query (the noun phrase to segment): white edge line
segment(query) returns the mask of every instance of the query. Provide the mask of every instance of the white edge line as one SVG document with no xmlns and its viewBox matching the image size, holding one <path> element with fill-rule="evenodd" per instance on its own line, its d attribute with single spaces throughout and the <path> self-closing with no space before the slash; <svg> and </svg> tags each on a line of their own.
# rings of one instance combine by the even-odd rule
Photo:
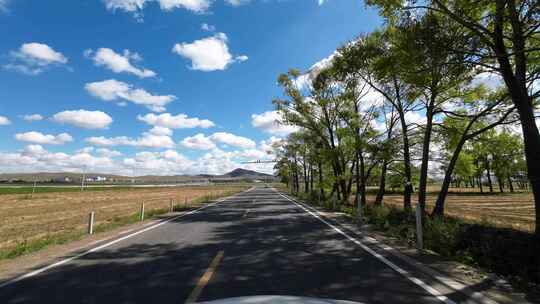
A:
<svg viewBox="0 0 540 304">
<path fill-rule="evenodd" d="M 201 210 L 215 205 L 229 199 L 235 197 L 233 196 L 227 197 L 201 207 L 183 214 L 176 216 L 163 220 L 152 226 L 147 227 L 143 229 L 114 240 L 99 246 L 93 248 L 74 256 L 70 257 L 49 265 L 30 272 L 12 279 L 0 284 L 0 288 L 2 288 L 20 281 L 37 275 L 51 269 L 62 265 L 77 259 L 115 244 L 127 239 L 159 227 L 167 223 L 179 218 L 196 213 Z M 253 189 L 249 189 L 243 192 L 251 191 Z"/>
<path fill-rule="evenodd" d="M 322 222 L 360 247 L 403 276 L 428 292 L 439 300 L 447 304 L 457 304 L 447 297 L 440 293 L 440 292 L 423 281 L 415 277 L 408 271 L 398 266 L 383 256 L 373 250 L 355 238 L 351 236 L 339 228 L 325 220 L 319 215 L 311 211 L 302 205 L 298 203 L 294 200 L 278 192 L 280 195 L 296 205 L 309 214 L 313 216 Z"/>
</svg>

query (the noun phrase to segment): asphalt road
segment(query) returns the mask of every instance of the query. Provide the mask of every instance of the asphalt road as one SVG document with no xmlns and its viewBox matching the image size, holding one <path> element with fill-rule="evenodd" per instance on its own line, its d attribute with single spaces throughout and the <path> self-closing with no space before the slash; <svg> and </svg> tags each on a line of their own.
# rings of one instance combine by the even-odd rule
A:
<svg viewBox="0 0 540 304">
<path fill-rule="evenodd" d="M 437 298 L 363 249 L 346 237 L 270 188 L 257 188 L 139 234 L 7 286 L 0 288 L 0 303 L 183 303 L 187 300 L 206 301 L 233 297 L 259 295 L 286 295 L 336 299 L 372 303 L 442 303 Z"/>
</svg>

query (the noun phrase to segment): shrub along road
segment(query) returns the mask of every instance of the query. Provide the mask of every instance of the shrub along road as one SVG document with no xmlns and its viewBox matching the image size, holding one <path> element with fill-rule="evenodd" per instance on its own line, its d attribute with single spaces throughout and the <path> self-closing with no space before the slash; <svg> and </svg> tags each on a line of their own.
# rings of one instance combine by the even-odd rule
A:
<svg viewBox="0 0 540 304">
<path fill-rule="evenodd" d="M 93 249 L 61 264 L 26 278 L 0 286 L 0 303 L 176 303 L 213 300 L 241 296 L 264 295 L 289 295 L 346 300 L 370 303 L 454 303 L 464 299 L 461 293 L 440 288 L 433 279 L 423 275 L 376 250 L 359 243 L 354 236 L 332 225 L 312 211 L 290 200 L 275 190 L 267 188 L 255 188 L 183 216 L 173 218 Z"/>
</svg>

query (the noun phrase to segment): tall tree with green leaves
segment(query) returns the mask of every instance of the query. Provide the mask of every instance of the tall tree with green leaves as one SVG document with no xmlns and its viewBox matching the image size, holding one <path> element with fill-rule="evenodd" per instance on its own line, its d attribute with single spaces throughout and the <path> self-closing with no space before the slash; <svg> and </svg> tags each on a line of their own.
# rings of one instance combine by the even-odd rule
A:
<svg viewBox="0 0 540 304">
<path fill-rule="evenodd" d="M 540 248 L 540 198 L 540 133 L 536 122 L 535 111 L 540 93 L 538 87 L 534 85 L 540 77 L 539 59 L 540 55 L 540 3 L 536 0 L 432 0 L 421 1 L 367 0 L 367 4 L 378 5 L 381 9 L 381 13 L 392 22 L 413 18 L 428 11 L 451 18 L 461 25 L 469 42 L 466 48 L 455 48 L 454 52 L 470 54 L 468 62 L 489 72 L 500 75 L 518 112 L 523 135 L 528 174 L 533 192 L 535 204 L 536 230 L 537 243 Z M 447 46 L 452 47 L 452 43 Z"/>
</svg>

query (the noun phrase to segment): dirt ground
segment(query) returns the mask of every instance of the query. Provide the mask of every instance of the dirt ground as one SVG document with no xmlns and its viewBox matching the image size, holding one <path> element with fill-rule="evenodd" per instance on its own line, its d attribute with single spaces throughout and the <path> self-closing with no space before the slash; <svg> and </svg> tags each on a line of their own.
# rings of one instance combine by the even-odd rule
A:
<svg viewBox="0 0 540 304">
<path fill-rule="evenodd" d="M 445 214 L 476 222 L 488 222 L 500 227 L 506 227 L 526 231 L 533 231 L 535 223 L 534 203 L 532 193 L 497 194 L 451 193 L 447 197 Z M 384 199 L 385 204 L 401 207 L 403 203 L 403 199 L 402 195 L 386 195 Z M 436 194 L 429 194 L 427 197 L 427 205 L 429 212 L 433 208 L 436 198 Z M 375 196 L 368 196 L 368 201 L 373 201 Z M 412 197 L 413 204 L 417 199 Z"/>
<path fill-rule="evenodd" d="M 95 225 L 111 223 L 121 218 L 136 214 L 140 209 L 141 203 L 145 202 L 145 212 L 158 209 L 169 208 L 171 199 L 177 204 L 183 206 L 187 199 L 188 205 L 197 199 L 207 195 L 218 195 L 244 189 L 245 186 L 226 185 L 228 186 L 196 186 L 100 191 L 53 193 L 36 194 L 31 200 L 27 195 L 21 194 L 0 196 L 0 250 L 12 247 L 21 242 L 84 230 L 87 226 L 88 215 L 91 211 L 95 211 Z"/>
</svg>

